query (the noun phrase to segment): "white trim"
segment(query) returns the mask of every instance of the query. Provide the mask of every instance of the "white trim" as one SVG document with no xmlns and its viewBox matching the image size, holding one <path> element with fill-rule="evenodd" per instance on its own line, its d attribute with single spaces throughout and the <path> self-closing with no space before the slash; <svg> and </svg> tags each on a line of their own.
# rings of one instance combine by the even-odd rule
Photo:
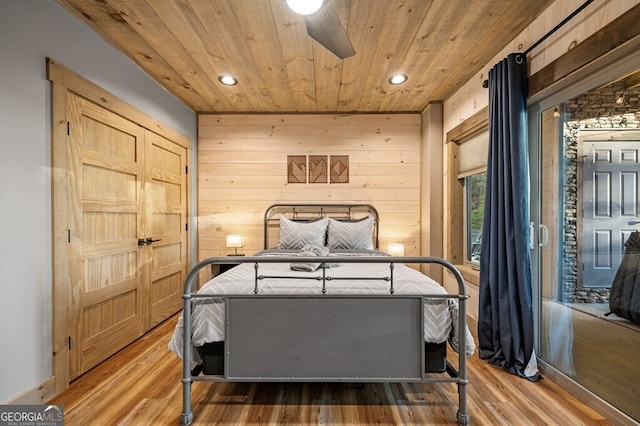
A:
<svg viewBox="0 0 640 426">
<path fill-rule="evenodd" d="M 55 376 L 50 376 L 49 378 L 42 382 L 40 384 L 28 389 L 15 397 L 5 402 L 4 405 L 38 405 L 47 403 L 52 398 L 55 396 Z"/>
</svg>

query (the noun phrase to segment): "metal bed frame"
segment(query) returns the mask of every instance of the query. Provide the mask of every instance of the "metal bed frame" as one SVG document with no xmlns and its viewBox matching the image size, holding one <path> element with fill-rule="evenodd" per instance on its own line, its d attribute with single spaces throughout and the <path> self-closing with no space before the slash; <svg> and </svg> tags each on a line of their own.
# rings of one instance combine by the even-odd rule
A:
<svg viewBox="0 0 640 426">
<path fill-rule="evenodd" d="M 373 242 L 373 246 L 378 248 L 379 244 L 379 214 L 376 208 L 369 204 L 295 204 L 279 203 L 269 206 L 265 211 L 263 220 L 264 238 L 264 249 L 269 248 L 270 236 L 270 231 L 274 228 L 278 228 L 280 216 L 284 216 L 290 219 L 298 221 L 311 221 L 326 217 L 329 217 L 340 220 L 355 220 L 370 216 L 374 217 L 374 227 L 372 235 Z"/>
<path fill-rule="evenodd" d="M 207 381 L 295 382 L 435 382 L 457 384 L 458 396 L 457 424 L 468 425 L 470 421 L 467 411 L 466 304 L 468 297 L 464 280 L 458 269 L 446 260 L 430 257 L 346 256 L 315 257 L 314 262 L 319 262 L 321 275 L 312 279 L 322 280 L 323 294 L 307 295 L 259 295 L 259 282 L 270 277 L 260 274 L 260 264 L 277 263 L 307 262 L 308 258 L 293 256 L 228 256 L 211 258 L 201 261 L 191 269 L 185 281 L 183 296 L 183 410 L 181 420 L 183 425 L 191 425 L 194 417 L 191 404 L 191 387 L 194 382 Z M 424 305 L 428 299 L 457 299 L 459 307 L 458 324 L 458 342 L 459 353 L 457 370 L 446 361 L 448 377 L 436 377 L 425 374 L 423 325 Z M 207 299 L 222 300 L 225 305 L 225 331 L 224 374 L 200 376 L 191 371 L 192 347 L 192 317 L 193 301 Z M 325 293 L 327 281 L 345 278 L 327 275 L 324 265 L 332 263 L 389 263 L 389 275 L 375 278 L 389 282 L 388 294 L 354 295 L 333 295 Z M 393 271 L 394 263 L 437 263 L 450 270 L 458 284 L 458 294 L 427 294 L 405 295 L 394 294 Z M 194 292 L 200 270 L 208 265 L 228 263 L 254 263 L 255 273 L 254 294 L 237 294 L 203 295 Z M 265 242 L 267 237 L 267 217 L 265 213 Z"/>
</svg>

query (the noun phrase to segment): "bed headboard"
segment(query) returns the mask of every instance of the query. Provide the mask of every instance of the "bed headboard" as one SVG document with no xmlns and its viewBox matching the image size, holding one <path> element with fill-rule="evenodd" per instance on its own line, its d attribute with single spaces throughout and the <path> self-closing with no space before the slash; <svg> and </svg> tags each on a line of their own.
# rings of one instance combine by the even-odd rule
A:
<svg viewBox="0 0 640 426">
<path fill-rule="evenodd" d="M 277 246 L 279 233 L 280 216 L 284 216 L 289 219 L 300 221 L 313 221 L 322 218 L 327 217 L 339 220 L 355 220 L 370 216 L 374 217 L 373 244 L 374 248 L 378 248 L 378 239 L 379 217 L 378 211 L 372 205 L 366 204 L 274 204 L 265 209 L 264 220 L 264 249 Z"/>
</svg>

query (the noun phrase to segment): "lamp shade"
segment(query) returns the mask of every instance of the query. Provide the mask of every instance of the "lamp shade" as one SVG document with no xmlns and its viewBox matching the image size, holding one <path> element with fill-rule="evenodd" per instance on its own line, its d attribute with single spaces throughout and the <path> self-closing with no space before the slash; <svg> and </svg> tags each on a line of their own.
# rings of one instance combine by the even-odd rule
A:
<svg viewBox="0 0 640 426">
<path fill-rule="evenodd" d="M 244 247 L 244 235 L 242 234 L 230 234 L 226 236 L 226 247 L 229 248 L 239 248 Z"/>
<path fill-rule="evenodd" d="M 387 253 L 392 256 L 404 256 L 404 245 L 401 243 L 388 243 L 386 247 L 387 247 Z"/>
</svg>

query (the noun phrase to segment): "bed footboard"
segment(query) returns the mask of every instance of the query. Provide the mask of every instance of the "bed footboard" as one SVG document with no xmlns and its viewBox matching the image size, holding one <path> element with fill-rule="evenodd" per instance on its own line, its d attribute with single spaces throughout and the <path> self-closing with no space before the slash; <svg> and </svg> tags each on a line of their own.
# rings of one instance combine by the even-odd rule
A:
<svg viewBox="0 0 640 426">
<path fill-rule="evenodd" d="M 365 263 L 437 263 L 449 269 L 456 278 L 458 285 L 458 294 L 399 295 L 390 293 L 386 295 L 224 295 L 210 296 L 224 301 L 226 311 L 223 374 L 214 376 L 198 376 L 191 373 L 191 338 L 192 302 L 200 296 L 192 292 L 199 270 L 212 264 L 229 262 L 228 257 L 213 258 L 202 261 L 191 270 L 185 282 L 183 318 L 183 403 L 182 424 L 192 424 L 191 385 L 198 381 L 265 381 L 278 382 L 295 381 L 302 382 L 319 381 L 342 382 L 446 382 L 458 384 L 458 397 L 457 424 L 466 425 L 471 421 L 467 412 L 466 321 L 466 301 L 468 297 L 462 275 L 453 265 L 443 259 L 426 257 L 348 257 L 316 258 L 318 262 Z M 451 366 L 450 377 L 437 377 L 425 375 L 425 344 L 423 334 L 424 301 L 434 298 L 449 298 L 458 300 L 457 346 L 460 348 L 457 369 Z M 305 260 L 295 256 L 278 258 L 250 257 L 237 258 L 240 263 L 299 262 Z"/>
<path fill-rule="evenodd" d="M 369 298 L 355 297 L 321 297 L 309 298 L 271 297 L 233 297 L 225 301 L 228 311 L 225 363 L 225 381 L 334 381 L 360 382 L 365 381 L 420 381 L 424 370 L 421 354 L 421 298 L 397 297 Z M 256 357 L 256 347 L 260 355 Z"/>
</svg>

